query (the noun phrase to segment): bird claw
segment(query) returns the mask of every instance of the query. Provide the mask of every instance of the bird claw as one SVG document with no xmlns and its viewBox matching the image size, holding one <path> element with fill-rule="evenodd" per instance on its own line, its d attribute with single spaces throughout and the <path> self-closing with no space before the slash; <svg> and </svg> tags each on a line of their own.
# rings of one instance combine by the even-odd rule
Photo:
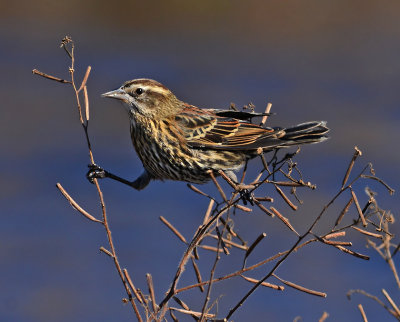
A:
<svg viewBox="0 0 400 322">
<path fill-rule="evenodd" d="M 253 195 L 248 189 L 244 189 L 239 192 L 240 194 L 241 200 L 242 200 L 244 205 L 247 205 L 247 201 L 248 202 L 253 206 L 254 206 L 254 202 Z"/>
<path fill-rule="evenodd" d="M 106 171 L 96 164 L 89 164 L 88 167 L 89 169 L 87 173 L 86 172 L 86 177 L 89 181 L 90 183 L 94 184 L 94 179 L 98 179 L 105 178 L 106 176 Z"/>
</svg>

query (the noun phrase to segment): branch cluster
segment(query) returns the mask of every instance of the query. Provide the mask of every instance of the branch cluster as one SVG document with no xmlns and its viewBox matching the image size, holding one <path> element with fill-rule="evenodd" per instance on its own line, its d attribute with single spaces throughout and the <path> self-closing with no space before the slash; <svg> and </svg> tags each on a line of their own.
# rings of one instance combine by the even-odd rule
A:
<svg viewBox="0 0 400 322">
<path fill-rule="evenodd" d="M 279 158 L 276 150 L 269 160 L 260 150 L 259 157 L 260 173 L 254 178 L 249 178 L 246 163 L 239 183 L 235 183 L 222 171 L 209 174 L 218 191 L 219 196 L 213 196 L 202 191 L 199 187 L 188 183 L 188 187 L 198 195 L 210 199 L 202 220 L 192 238 L 188 238 L 167 219 L 163 217 L 159 218 L 186 247 L 170 286 L 161 300 L 157 303 L 151 274 L 146 275 L 148 291 L 137 289 L 127 269 L 121 267 L 112 238 L 102 191 L 96 178 L 94 182 L 101 206 L 101 220 L 95 217 L 82 208 L 58 182 L 57 187 L 72 206 L 77 211 L 90 221 L 101 224 L 105 230 L 108 242 L 108 247 L 100 247 L 101 251 L 112 259 L 127 294 L 123 301 L 130 304 L 138 321 L 160 321 L 166 318 L 167 312 L 174 321 L 178 321 L 178 314 L 190 315 L 196 320 L 230 320 L 233 315 L 260 286 L 281 292 L 287 287 L 315 296 L 326 297 L 326 293 L 300 285 L 278 275 L 278 269 L 293 253 L 313 243 L 319 243 L 336 249 L 348 255 L 368 260 L 368 256 L 351 249 L 352 242 L 345 238 L 350 230 L 368 237 L 368 244 L 376 250 L 388 263 L 400 288 L 400 283 L 393 260 L 400 247 L 391 243 L 393 236 L 388 227 L 393 220 L 392 214 L 379 208 L 373 192 L 367 188 L 368 201 L 362 205 L 353 187 L 361 180 L 373 180 L 379 182 L 391 193 L 395 192 L 384 182 L 376 176 L 371 164 L 364 167 L 360 173 L 353 175 L 353 168 L 357 160 L 361 155 L 361 151 L 355 146 L 355 151 L 344 175 L 341 186 L 335 195 L 323 208 L 311 223 L 306 231 L 302 233 L 297 230 L 274 202 L 274 198 L 264 195 L 261 188 L 267 185 L 275 190 L 278 198 L 295 211 L 302 202 L 297 194 L 297 188 L 316 189 L 315 185 L 303 179 L 302 173 L 293 159 L 300 150 Z M 291 247 L 265 258 L 256 264 L 248 265 L 247 261 L 255 250 L 267 237 L 267 233 L 262 230 L 254 241 L 247 243 L 234 226 L 234 215 L 239 212 L 251 213 L 254 209 L 258 209 L 275 220 L 279 220 L 296 239 Z M 95 163 L 88 134 L 89 116 L 89 100 L 86 86 L 91 70 L 89 66 L 81 83 L 77 85 L 75 78 L 75 67 L 74 44 L 70 37 L 64 37 L 61 46 L 71 60 L 69 71 L 70 79 L 66 80 L 46 74 L 35 69 L 34 74 L 71 86 L 74 92 L 80 121 L 84 131 L 91 163 Z M 249 288 L 238 302 L 232 304 L 231 308 L 222 319 L 217 316 L 215 308 L 216 301 L 210 303 L 213 284 L 239 277 L 249 283 Z M 339 197 L 348 194 L 348 200 L 330 228 L 323 227 L 325 234 L 314 233 L 318 224 L 327 211 Z M 242 257 L 242 265 L 221 276 L 216 276 L 216 269 L 220 260 L 232 253 L 232 249 L 237 249 Z M 205 295 L 201 307 L 191 308 L 182 299 L 186 291 L 196 288 Z M 216 255 L 208 272 L 202 272 L 198 264 L 202 250 L 212 251 Z M 189 262 L 192 266 L 196 282 L 188 285 L 180 285 L 179 282 Z M 385 296 L 392 308 L 377 300 L 392 315 L 399 319 L 400 311 L 385 290 Z M 351 224 L 341 225 L 344 217 L 348 216 L 352 206 L 355 214 Z M 251 276 L 254 272 L 264 269 L 263 277 L 258 279 Z M 363 291 L 356 290 L 349 293 L 357 292 L 374 298 Z M 228 188 L 222 189 L 221 180 L 226 182 Z M 364 318 L 365 313 L 360 303 L 359 309 Z M 271 104 L 267 104 L 266 113 L 270 112 Z M 262 125 L 267 121 L 267 115 L 262 118 Z M 324 321 L 327 317 L 326 311 L 320 320 Z M 272 263 L 271 268 L 265 269 L 267 263 Z"/>
</svg>

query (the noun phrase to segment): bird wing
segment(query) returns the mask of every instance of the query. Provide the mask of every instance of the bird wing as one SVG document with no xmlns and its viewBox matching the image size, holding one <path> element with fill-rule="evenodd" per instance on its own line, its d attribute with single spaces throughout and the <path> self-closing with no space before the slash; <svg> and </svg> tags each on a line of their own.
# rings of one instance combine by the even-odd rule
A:
<svg viewBox="0 0 400 322">
<path fill-rule="evenodd" d="M 233 118 L 243 120 L 250 121 L 255 117 L 260 117 L 274 115 L 274 113 L 261 113 L 240 111 L 230 110 L 211 109 L 208 111 L 211 111 L 218 116 Z"/>
<path fill-rule="evenodd" d="M 245 150 L 256 149 L 261 146 L 263 147 L 271 145 L 275 145 L 279 138 L 283 136 L 285 132 L 281 129 L 265 128 L 247 121 L 231 117 L 220 116 L 212 110 L 204 110 L 187 104 L 184 109 L 174 118 L 182 131 L 189 146 L 196 148 L 205 148 L 231 150 Z M 270 141 L 269 145 L 266 141 Z"/>
</svg>

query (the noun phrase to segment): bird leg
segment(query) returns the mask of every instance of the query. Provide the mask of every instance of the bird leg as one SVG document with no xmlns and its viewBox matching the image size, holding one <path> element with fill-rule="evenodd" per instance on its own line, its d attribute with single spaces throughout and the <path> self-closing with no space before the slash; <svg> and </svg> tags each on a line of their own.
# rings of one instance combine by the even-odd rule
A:
<svg viewBox="0 0 400 322">
<path fill-rule="evenodd" d="M 137 179 L 132 182 L 115 175 L 105 170 L 99 166 L 95 164 L 88 164 L 89 170 L 86 175 L 86 177 L 90 183 L 94 184 L 94 179 L 110 178 L 125 184 L 137 190 L 141 190 L 145 188 L 149 183 L 152 179 L 150 174 L 145 170 L 143 172 Z"/>
<path fill-rule="evenodd" d="M 144 169 L 141 175 L 135 180 L 130 184 L 133 188 L 137 190 L 141 190 L 145 188 L 150 182 L 152 178 L 150 174 Z"/>
</svg>

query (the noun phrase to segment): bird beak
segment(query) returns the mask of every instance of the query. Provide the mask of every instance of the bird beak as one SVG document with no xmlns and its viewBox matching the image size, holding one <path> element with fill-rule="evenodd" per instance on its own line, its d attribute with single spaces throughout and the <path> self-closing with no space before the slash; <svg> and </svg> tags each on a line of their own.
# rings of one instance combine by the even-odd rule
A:
<svg viewBox="0 0 400 322">
<path fill-rule="evenodd" d="M 109 92 L 107 92 L 102 94 L 101 96 L 104 97 L 112 98 L 126 101 L 126 95 L 127 95 L 125 91 L 120 88 L 117 89 Z"/>
</svg>

